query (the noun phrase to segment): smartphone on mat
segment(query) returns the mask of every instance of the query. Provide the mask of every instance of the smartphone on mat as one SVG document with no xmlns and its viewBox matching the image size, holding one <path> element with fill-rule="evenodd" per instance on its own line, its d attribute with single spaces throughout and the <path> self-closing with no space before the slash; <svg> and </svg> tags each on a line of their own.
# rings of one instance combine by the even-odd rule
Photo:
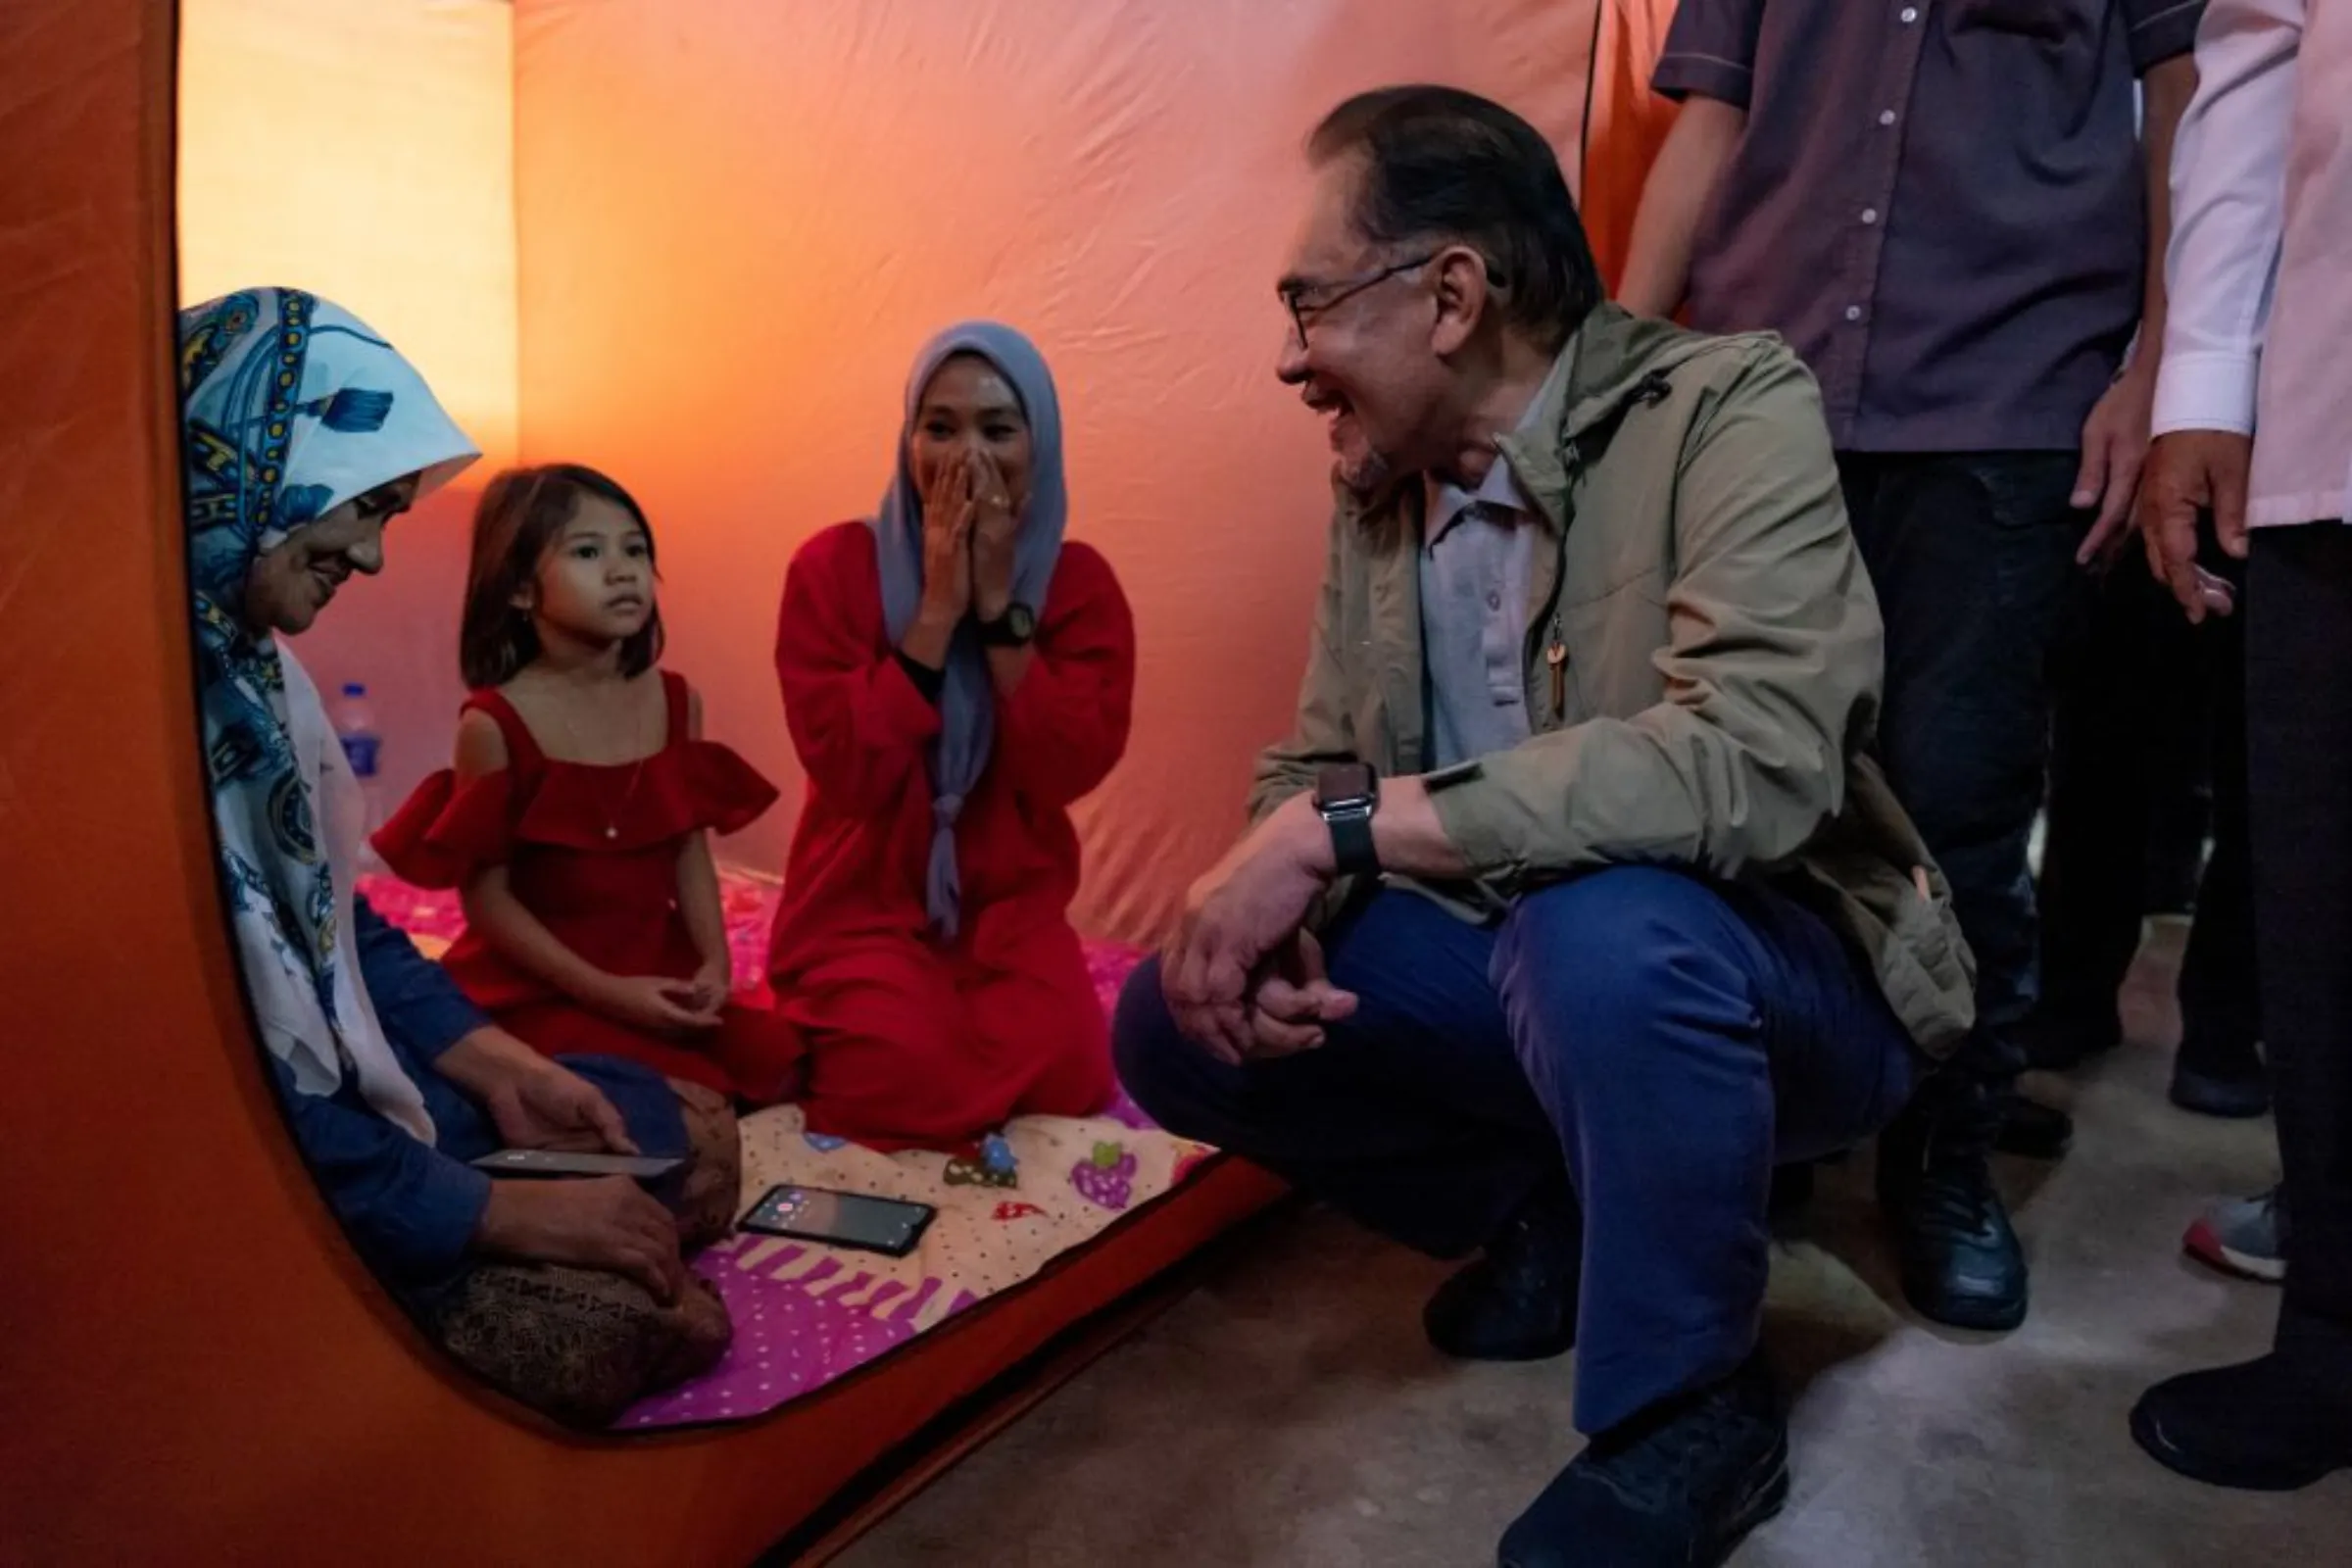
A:
<svg viewBox="0 0 2352 1568">
<path fill-rule="evenodd" d="M 593 1176 L 621 1175 L 649 1181 L 665 1175 L 682 1164 L 681 1158 L 626 1155 L 603 1152 L 573 1152 L 554 1151 L 506 1149 L 470 1161 L 474 1167 L 496 1175 L 532 1176 Z"/>
<path fill-rule="evenodd" d="M 877 1252 L 898 1258 L 911 1252 L 937 1212 L 931 1205 L 885 1197 L 792 1185 L 780 1185 L 769 1190 L 741 1220 L 740 1229 Z"/>
</svg>

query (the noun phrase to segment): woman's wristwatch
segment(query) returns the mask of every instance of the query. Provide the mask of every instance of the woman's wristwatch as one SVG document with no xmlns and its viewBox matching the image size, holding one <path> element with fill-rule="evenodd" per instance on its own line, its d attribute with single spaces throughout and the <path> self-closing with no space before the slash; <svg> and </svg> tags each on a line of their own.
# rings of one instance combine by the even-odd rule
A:
<svg viewBox="0 0 2352 1568">
<path fill-rule="evenodd" d="M 979 642 L 983 647 L 1018 649 L 1028 646 L 1034 637 L 1036 628 L 1034 612 L 1027 606 L 1013 601 L 996 619 L 980 621 L 977 628 Z"/>
<path fill-rule="evenodd" d="M 1378 806 L 1379 788 L 1377 771 L 1362 761 L 1325 765 L 1318 772 L 1313 798 L 1314 808 L 1330 830 L 1337 872 L 1343 876 L 1377 876 L 1381 869 L 1377 856 L 1372 823 Z"/>
</svg>

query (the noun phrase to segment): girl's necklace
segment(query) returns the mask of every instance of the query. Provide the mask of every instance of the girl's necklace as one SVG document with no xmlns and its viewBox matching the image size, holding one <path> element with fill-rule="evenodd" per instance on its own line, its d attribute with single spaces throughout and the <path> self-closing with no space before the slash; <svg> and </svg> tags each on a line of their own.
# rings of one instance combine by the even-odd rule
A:
<svg viewBox="0 0 2352 1568">
<path fill-rule="evenodd" d="M 616 811 L 606 809 L 607 802 L 600 798 L 597 807 L 604 822 L 604 836 L 609 841 L 617 840 L 619 821 L 625 817 L 634 798 L 645 763 L 652 754 L 640 751 L 630 767 L 628 779 Z M 567 748 L 577 757 L 583 752 L 569 714 L 559 710 L 558 716 Z M 617 764 L 582 764 L 594 766 L 609 766 Z"/>
</svg>

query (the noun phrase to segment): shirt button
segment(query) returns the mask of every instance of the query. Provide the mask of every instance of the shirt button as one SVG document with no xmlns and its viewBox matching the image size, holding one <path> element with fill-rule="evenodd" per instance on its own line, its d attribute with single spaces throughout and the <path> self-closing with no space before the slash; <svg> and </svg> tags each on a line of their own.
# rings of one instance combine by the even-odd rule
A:
<svg viewBox="0 0 2352 1568">
<path fill-rule="evenodd" d="M 1863 313 L 1862 308 L 1857 305 L 1849 305 L 1844 312 L 1844 318 L 1850 322 L 1857 322 L 1862 318 Z"/>
<path fill-rule="evenodd" d="M 1882 111 L 1878 118 L 1878 123 L 1882 126 L 1891 126 L 1895 123 L 1897 117 L 1893 110 L 1889 109 Z"/>
<path fill-rule="evenodd" d="M 1500 609 L 1501 598 L 1498 592 L 1490 591 L 1486 596 L 1486 605 L 1492 611 Z"/>
<path fill-rule="evenodd" d="M 1906 6 L 1899 14 L 1899 21 L 1906 25 L 1916 23 L 1920 14 L 1917 8 Z"/>
<path fill-rule="evenodd" d="M 1866 208 L 1859 215 L 1861 222 L 1865 225 L 1875 225 L 1879 219 L 1878 211 L 1874 208 Z"/>
</svg>

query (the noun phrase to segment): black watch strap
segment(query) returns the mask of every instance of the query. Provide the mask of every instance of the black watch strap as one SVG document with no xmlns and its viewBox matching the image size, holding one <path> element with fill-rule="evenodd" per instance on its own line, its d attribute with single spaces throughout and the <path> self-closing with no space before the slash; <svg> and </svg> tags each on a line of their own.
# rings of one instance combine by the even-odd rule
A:
<svg viewBox="0 0 2352 1568">
<path fill-rule="evenodd" d="M 1370 808 L 1354 811 L 1327 813 L 1325 818 L 1333 840 L 1336 869 L 1342 876 L 1376 876 L 1380 870 L 1376 850 Z"/>
<path fill-rule="evenodd" d="M 1342 876 L 1377 876 L 1380 872 L 1373 828 L 1379 794 L 1378 773 L 1367 764 L 1353 762 L 1328 765 L 1319 771 L 1313 798 L 1314 807 L 1332 836 L 1335 868 Z"/>
</svg>

